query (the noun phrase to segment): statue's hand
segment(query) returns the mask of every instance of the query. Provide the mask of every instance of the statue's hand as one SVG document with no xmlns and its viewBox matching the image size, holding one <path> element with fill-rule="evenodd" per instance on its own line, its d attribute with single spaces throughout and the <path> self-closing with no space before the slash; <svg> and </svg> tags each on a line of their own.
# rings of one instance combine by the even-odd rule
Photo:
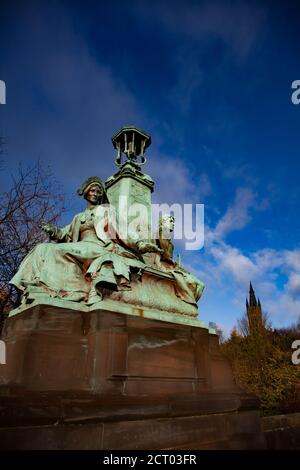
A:
<svg viewBox="0 0 300 470">
<path fill-rule="evenodd" d="M 43 230 L 48 234 L 51 236 L 55 234 L 56 230 L 56 228 L 50 224 L 46 223 L 42 223 L 41 226 L 42 230 Z"/>
<path fill-rule="evenodd" d="M 141 253 L 149 253 L 149 252 L 161 254 L 163 253 L 163 249 L 162 251 L 156 244 L 144 241 L 140 241 L 138 244 L 138 248 Z"/>
</svg>

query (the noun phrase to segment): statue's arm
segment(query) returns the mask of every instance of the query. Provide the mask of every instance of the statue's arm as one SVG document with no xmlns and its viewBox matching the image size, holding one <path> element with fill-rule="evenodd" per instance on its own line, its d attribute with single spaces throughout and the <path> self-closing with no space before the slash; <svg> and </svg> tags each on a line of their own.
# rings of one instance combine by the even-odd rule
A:
<svg viewBox="0 0 300 470">
<path fill-rule="evenodd" d="M 109 232 L 113 234 L 112 239 L 114 239 L 123 245 L 136 252 L 141 253 L 146 253 L 150 252 L 162 254 L 162 251 L 155 243 L 148 240 L 145 240 L 141 234 L 133 228 L 127 225 L 127 223 L 123 216 L 120 214 L 118 214 L 117 218 L 115 213 L 112 217 L 108 216 L 106 222 Z"/>
<path fill-rule="evenodd" d="M 49 235 L 50 240 L 58 242 L 68 242 L 72 241 L 71 232 L 72 234 L 72 224 L 69 224 L 62 228 L 59 228 L 54 226 L 50 224 L 42 224 L 41 228 Z"/>
</svg>

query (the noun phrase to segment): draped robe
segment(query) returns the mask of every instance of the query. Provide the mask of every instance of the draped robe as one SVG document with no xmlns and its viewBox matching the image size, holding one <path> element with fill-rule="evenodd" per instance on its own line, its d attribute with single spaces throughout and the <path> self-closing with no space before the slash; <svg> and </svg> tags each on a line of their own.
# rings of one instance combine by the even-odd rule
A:
<svg viewBox="0 0 300 470">
<path fill-rule="evenodd" d="M 116 233 L 115 239 L 111 239 L 108 234 L 110 224 L 109 217 L 99 216 L 96 210 L 87 209 L 74 217 L 71 223 L 62 228 L 58 228 L 51 238 L 57 243 L 42 243 L 37 245 L 23 260 L 16 274 L 10 282 L 25 294 L 37 292 L 67 300 L 80 301 L 87 299 L 91 285 L 91 279 L 102 281 L 106 279 L 114 290 L 119 290 L 117 281 L 120 276 L 130 282 L 130 273 L 132 268 L 139 269 L 145 266 L 137 251 L 135 242 L 131 240 L 121 240 Z M 102 207 L 97 205 L 97 209 Z"/>
</svg>

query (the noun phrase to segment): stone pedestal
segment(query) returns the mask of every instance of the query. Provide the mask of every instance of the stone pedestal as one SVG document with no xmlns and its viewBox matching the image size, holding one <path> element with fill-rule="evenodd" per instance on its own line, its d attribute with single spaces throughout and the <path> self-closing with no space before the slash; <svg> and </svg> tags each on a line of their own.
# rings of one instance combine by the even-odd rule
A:
<svg viewBox="0 0 300 470">
<path fill-rule="evenodd" d="M 229 364 L 219 353 L 217 336 L 209 333 L 208 329 L 101 310 L 82 312 L 63 308 L 39 305 L 7 319 L 2 338 L 7 345 L 7 364 L 0 366 L 0 448 L 7 449 L 210 449 L 233 449 L 262 448 L 264 444 L 261 432 L 257 398 L 244 393 L 236 387 Z"/>
</svg>

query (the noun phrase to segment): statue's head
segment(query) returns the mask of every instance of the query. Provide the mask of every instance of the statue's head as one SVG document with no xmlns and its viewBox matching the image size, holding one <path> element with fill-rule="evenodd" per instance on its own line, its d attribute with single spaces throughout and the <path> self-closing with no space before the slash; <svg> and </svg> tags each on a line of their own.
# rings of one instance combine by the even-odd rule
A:
<svg viewBox="0 0 300 470">
<path fill-rule="evenodd" d="M 99 204 L 108 203 L 108 200 L 104 185 L 99 177 L 94 176 L 87 179 L 77 191 L 77 194 L 84 197 L 87 200 L 95 204 Z"/>
<path fill-rule="evenodd" d="M 159 229 L 171 232 L 174 230 L 175 218 L 173 215 L 169 214 L 165 214 L 165 215 L 160 216 L 159 221 Z"/>
</svg>

